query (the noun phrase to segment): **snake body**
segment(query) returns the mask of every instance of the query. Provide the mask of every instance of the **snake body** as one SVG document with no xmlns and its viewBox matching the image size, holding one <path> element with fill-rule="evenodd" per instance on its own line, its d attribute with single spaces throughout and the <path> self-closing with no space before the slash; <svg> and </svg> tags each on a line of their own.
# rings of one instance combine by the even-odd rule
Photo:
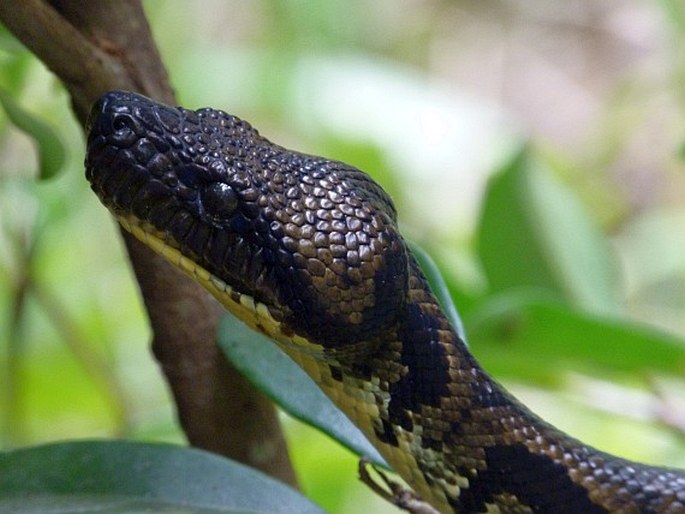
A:
<svg viewBox="0 0 685 514">
<path fill-rule="evenodd" d="M 109 92 L 94 105 L 89 122 L 86 174 L 94 191 L 127 230 L 207 288 L 228 309 L 253 328 L 266 334 L 296 361 L 363 432 L 397 472 L 427 501 L 444 513 L 685 513 L 685 473 L 636 463 L 605 454 L 570 437 L 539 419 L 483 371 L 443 314 L 416 261 L 397 229 L 395 207 L 386 192 L 362 171 L 341 162 L 288 150 L 265 139 L 244 120 L 214 109 L 189 110 L 166 106 L 131 92 Z"/>
</svg>

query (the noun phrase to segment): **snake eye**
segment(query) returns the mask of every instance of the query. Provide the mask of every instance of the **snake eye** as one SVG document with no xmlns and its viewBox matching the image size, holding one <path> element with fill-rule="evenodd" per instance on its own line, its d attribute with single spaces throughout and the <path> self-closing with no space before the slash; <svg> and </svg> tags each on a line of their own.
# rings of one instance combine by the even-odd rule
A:
<svg viewBox="0 0 685 514">
<path fill-rule="evenodd" d="M 200 198 L 205 212 L 215 221 L 226 221 L 233 215 L 238 205 L 238 197 L 236 193 L 230 185 L 219 182 L 213 182 L 202 188 L 200 192 Z"/>
</svg>

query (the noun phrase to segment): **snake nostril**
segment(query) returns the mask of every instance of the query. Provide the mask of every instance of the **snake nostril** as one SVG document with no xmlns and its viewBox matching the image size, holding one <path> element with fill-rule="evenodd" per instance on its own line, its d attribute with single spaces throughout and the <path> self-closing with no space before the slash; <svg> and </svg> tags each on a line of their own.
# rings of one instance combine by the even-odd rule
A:
<svg viewBox="0 0 685 514">
<path fill-rule="evenodd" d="M 111 132 L 109 136 L 110 142 L 121 148 L 131 147 L 140 137 L 139 135 L 140 131 L 139 125 L 131 115 L 127 113 L 116 113 L 116 114 L 111 115 L 110 127 L 111 125 Z"/>
<path fill-rule="evenodd" d="M 121 131 L 131 130 L 132 121 L 129 115 L 121 114 L 115 114 L 112 119 L 112 126 L 113 130 L 118 132 Z"/>
</svg>

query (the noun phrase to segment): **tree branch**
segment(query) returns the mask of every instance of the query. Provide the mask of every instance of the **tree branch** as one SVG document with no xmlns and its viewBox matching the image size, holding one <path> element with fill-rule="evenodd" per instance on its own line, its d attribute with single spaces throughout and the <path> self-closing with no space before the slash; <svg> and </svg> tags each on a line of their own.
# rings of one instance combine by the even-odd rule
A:
<svg viewBox="0 0 685 514">
<path fill-rule="evenodd" d="M 222 309 L 205 291 L 125 232 L 124 237 L 132 265 L 140 286 L 154 335 L 152 347 L 173 392 L 182 426 L 192 445 L 222 454 L 264 471 L 292 485 L 296 482 L 275 410 L 263 395 L 251 387 L 225 359 L 215 343 L 216 328 Z M 0 21 L 63 81 L 71 96 L 74 110 L 81 123 L 85 124 L 90 107 L 101 94 L 112 89 L 134 90 L 163 102 L 174 103 L 174 97 L 165 70 L 153 40 L 139 0 L 111 0 L 92 2 L 77 0 L 23 0 L 19 2 L 0 1 Z"/>
</svg>

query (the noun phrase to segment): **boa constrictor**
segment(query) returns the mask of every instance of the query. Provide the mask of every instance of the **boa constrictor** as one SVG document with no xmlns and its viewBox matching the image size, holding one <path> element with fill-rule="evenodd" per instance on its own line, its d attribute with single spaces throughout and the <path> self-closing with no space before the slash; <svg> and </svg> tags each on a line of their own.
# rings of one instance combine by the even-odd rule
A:
<svg viewBox="0 0 685 514">
<path fill-rule="evenodd" d="M 586 446 L 539 419 L 484 372 L 444 316 L 409 248 L 398 231 L 394 204 L 385 191 L 362 171 L 341 162 L 288 150 L 265 139 L 244 120 L 214 109 L 189 110 L 166 106 L 131 92 L 109 92 L 94 105 L 89 123 L 86 173 L 94 191 L 127 230 L 209 290 L 228 309 L 247 324 L 269 336 L 298 363 L 365 434 L 396 471 L 427 501 L 444 513 L 685 513 L 685 473 L 629 462 Z"/>
</svg>

